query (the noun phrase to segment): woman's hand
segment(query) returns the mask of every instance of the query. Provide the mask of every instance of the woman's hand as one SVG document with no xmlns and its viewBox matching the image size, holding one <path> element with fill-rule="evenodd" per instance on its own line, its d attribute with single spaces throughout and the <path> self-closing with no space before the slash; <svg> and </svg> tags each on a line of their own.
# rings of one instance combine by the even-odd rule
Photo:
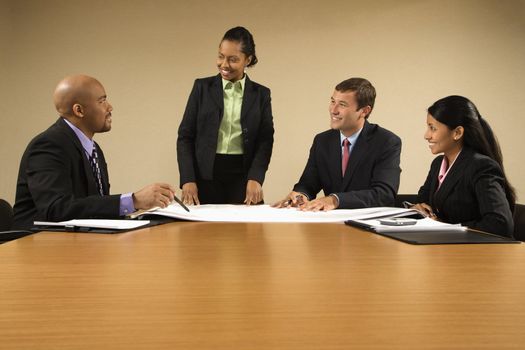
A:
<svg viewBox="0 0 525 350">
<path fill-rule="evenodd" d="M 431 206 L 425 203 L 418 203 L 411 207 L 411 209 L 415 209 L 417 210 L 425 216 L 434 219 L 436 219 L 436 216 Z"/>
<path fill-rule="evenodd" d="M 198 205 L 200 204 L 198 196 L 198 191 L 197 184 L 194 182 L 187 182 L 189 183 L 185 183 L 182 187 L 182 197 L 181 199 L 184 204 L 189 205 Z"/>
<path fill-rule="evenodd" d="M 246 196 L 244 202 L 246 205 L 257 204 L 263 201 L 263 193 L 261 184 L 254 180 L 248 180 L 246 188 Z"/>
</svg>

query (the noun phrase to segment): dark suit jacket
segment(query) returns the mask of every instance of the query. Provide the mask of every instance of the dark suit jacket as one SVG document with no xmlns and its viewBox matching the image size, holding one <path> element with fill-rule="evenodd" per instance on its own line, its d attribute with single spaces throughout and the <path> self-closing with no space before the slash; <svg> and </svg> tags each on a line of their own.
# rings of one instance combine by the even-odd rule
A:
<svg viewBox="0 0 525 350">
<path fill-rule="evenodd" d="M 299 181 L 294 187 L 294 191 L 305 193 L 311 199 L 315 198 L 318 192 L 322 189 L 325 195 L 336 194 L 339 199 L 339 208 L 345 209 L 393 205 L 400 181 L 400 164 L 401 141 L 395 134 L 377 125 L 366 122 L 356 143 L 352 149 L 344 178 L 341 177 L 342 150 L 339 130 L 329 130 L 315 136 L 307 164 Z"/>
<path fill-rule="evenodd" d="M 443 155 L 436 157 L 432 163 L 426 181 L 419 191 L 418 196 L 418 202 L 430 204 L 439 220 L 454 224 L 459 223 L 471 228 L 500 235 L 512 237 L 513 229 L 513 219 L 509 203 L 506 197 L 504 186 L 505 182 L 501 168 L 495 161 L 488 157 L 480 154 L 471 149 L 464 148 L 458 156 L 437 193 L 438 177 Z"/>
<path fill-rule="evenodd" d="M 207 180 L 212 179 L 220 123 L 223 116 L 223 92 L 221 76 L 216 76 L 196 80 L 189 98 L 183 118 L 178 131 L 177 152 L 181 186 L 188 182 L 195 182 L 197 178 Z M 243 144 L 243 165 L 248 179 L 256 180 L 262 185 L 271 158 L 274 131 L 271 104 L 270 90 L 246 77 L 241 112 L 241 121 Z"/>
<path fill-rule="evenodd" d="M 60 221 L 78 218 L 115 218 L 119 217 L 120 195 L 104 196 L 99 195 L 90 163 L 81 144 L 73 130 L 69 127 L 63 119 L 59 118 L 56 123 L 33 139 L 29 144 L 24 153 L 20 164 L 14 209 L 14 219 L 13 228 L 18 229 L 28 229 L 33 225 L 33 221 Z M 104 193 L 109 194 L 109 186 L 107 167 L 102 149 L 97 144 Z"/>
</svg>

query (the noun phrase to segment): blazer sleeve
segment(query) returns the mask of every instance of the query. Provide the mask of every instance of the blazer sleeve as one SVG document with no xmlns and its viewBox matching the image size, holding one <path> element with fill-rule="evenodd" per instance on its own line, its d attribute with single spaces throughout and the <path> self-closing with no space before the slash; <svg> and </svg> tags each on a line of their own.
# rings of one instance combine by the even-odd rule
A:
<svg viewBox="0 0 525 350">
<path fill-rule="evenodd" d="M 109 195 L 105 196 L 95 195 L 85 197 L 75 196 L 75 188 L 86 187 L 87 178 L 73 178 L 72 174 L 76 172 L 70 168 L 77 165 L 72 154 L 67 152 L 79 152 L 73 146 L 64 151 L 64 146 L 60 140 L 45 137 L 38 140 L 34 143 L 29 151 L 27 162 L 27 177 L 28 189 L 35 204 L 36 212 L 35 220 L 60 221 L 78 218 L 119 218 L 120 200 L 120 195 Z"/>
<path fill-rule="evenodd" d="M 261 103 L 261 122 L 260 122 L 258 135 L 255 144 L 255 150 L 252 162 L 248 172 L 248 179 L 254 180 L 258 182 L 262 185 L 264 181 L 266 172 L 269 165 L 272 153 L 274 138 L 274 130 L 270 90 L 266 88 Z"/>
<path fill-rule="evenodd" d="M 478 205 L 480 215 L 480 219 L 461 223 L 471 228 L 506 236 L 512 237 L 514 226 L 512 213 L 504 189 L 504 180 L 499 167 L 495 162 L 478 162 L 471 175 L 473 186 Z"/>
<path fill-rule="evenodd" d="M 191 91 L 182 120 L 178 130 L 177 149 L 177 155 L 180 177 L 180 185 L 190 182 L 196 182 L 196 177 L 195 171 L 196 161 L 195 146 L 197 130 L 197 117 L 199 110 L 199 97 L 201 93 L 199 86 L 198 80 L 196 80 Z"/>
<path fill-rule="evenodd" d="M 319 175 L 319 165 L 316 160 L 317 148 L 319 144 L 319 135 L 316 136 L 310 149 L 308 160 L 298 183 L 293 186 L 293 191 L 300 192 L 306 195 L 309 200 L 313 200 L 320 191 L 322 186 L 321 181 Z"/>
<path fill-rule="evenodd" d="M 339 199 L 339 208 L 357 208 L 387 206 L 394 206 L 395 197 L 398 190 L 400 179 L 400 167 L 401 139 L 395 135 L 390 133 L 387 137 L 386 142 L 373 146 L 378 148 L 377 158 L 373 167 L 371 174 L 370 185 L 368 188 L 360 190 L 352 190 L 345 192 L 335 193 Z M 364 176 L 368 176 L 368 174 L 359 175 Z"/>
</svg>

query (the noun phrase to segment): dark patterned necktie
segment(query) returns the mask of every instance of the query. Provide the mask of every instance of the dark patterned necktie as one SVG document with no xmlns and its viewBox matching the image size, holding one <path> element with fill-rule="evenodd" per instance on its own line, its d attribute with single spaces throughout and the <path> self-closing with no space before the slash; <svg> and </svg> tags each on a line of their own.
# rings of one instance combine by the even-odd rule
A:
<svg viewBox="0 0 525 350">
<path fill-rule="evenodd" d="M 102 196 L 103 194 L 103 188 L 102 184 L 101 175 L 98 158 L 98 153 L 95 145 L 93 145 L 93 149 L 91 159 L 90 158 L 93 173 L 97 187 L 98 191 Z"/>
</svg>

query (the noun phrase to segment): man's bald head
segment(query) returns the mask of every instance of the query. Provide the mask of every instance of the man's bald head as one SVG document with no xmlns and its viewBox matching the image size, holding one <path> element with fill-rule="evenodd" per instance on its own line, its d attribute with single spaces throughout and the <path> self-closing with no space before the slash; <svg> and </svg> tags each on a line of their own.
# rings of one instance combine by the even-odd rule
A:
<svg viewBox="0 0 525 350">
<path fill-rule="evenodd" d="M 83 105 L 92 95 L 93 87 L 98 86 L 102 87 L 102 84 L 94 78 L 86 75 L 73 75 L 67 77 L 60 81 L 55 90 L 53 97 L 56 110 L 62 117 L 69 117 L 73 116 L 73 107 L 75 104 L 79 104 Z"/>
<path fill-rule="evenodd" d="M 65 78 L 58 84 L 53 95 L 55 107 L 61 117 L 65 118 L 84 133 L 87 137 L 92 138 L 95 133 L 106 132 L 111 129 L 111 112 L 113 108 L 107 99 L 106 93 L 101 83 L 94 78 L 84 75 L 73 75 Z"/>
</svg>

